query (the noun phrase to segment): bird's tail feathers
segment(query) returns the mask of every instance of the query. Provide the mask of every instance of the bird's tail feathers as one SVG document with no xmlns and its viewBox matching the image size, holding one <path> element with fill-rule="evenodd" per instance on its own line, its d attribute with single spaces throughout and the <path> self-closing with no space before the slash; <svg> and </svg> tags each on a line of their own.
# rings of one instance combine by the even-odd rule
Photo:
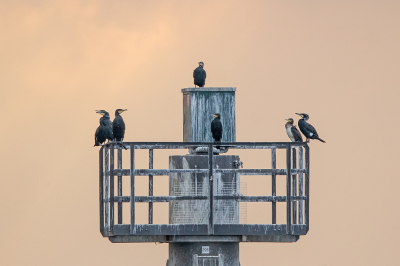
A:
<svg viewBox="0 0 400 266">
<path fill-rule="evenodd" d="M 322 142 L 325 143 L 326 143 L 326 142 L 318 137 L 317 139 Z"/>
</svg>

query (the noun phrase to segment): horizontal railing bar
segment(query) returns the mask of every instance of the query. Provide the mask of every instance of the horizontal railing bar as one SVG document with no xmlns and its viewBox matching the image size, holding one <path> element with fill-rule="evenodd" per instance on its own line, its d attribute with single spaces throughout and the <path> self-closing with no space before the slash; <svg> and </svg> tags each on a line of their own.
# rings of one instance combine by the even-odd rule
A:
<svg viewBox="0 0 400 266">
<path fill-rule="evenodd" d="M 201 173 L 208 174 L 209 169 L 136 169 L 135 171 L 135 175 L 145 176 L 150 175 L 168 175 L 172 173 Z"/>
<path fill-rule="evenodd" d="M 292 201 L 291 199 L 292 203 L 294 201 L 298 201 L 305 200 L 308 198 L 305 196 L 291 196 Z"/>
<path fill-rule="evenodd" d="M 169 202 L 173 200 L 205 200 L 209 198 L 206 196 L 135 196 L 135 202 Z M 115 196 L 114 198 L 114 202 L 130 202 L 130 197 L 128 196 Z M 107 202 L 107 200 L 104 201 Z"/>
<path fill-rule="evenodd" d="M 222 196 L 215 196 L 216 201 L 217 200 L 236 200 L 240 202 L 285 202 L 286 200 L 286 196 L 248 196 L 228 195 L 224 195 Z M 295 201 L 306 200 L 306 196 L 297 196 L 295 197 L 291 197 L 291 202 Z"/>
<path fill-rule="evenodd" d="M 115 145 L 115 149 L 129 148 L 133 144 L 135 149 L 185 149 L 189 147 L 206 146 L 210 145 L 217 146 L 212 142 L 122 142 L 123 146 L 121 145 Z M 304 142 L 224 142 L 217 145 L 222 147 L 226 147 L 234 149 L 268 149 L 275 148 L 282 149 L 286 148 L 287 143 L 290 143 L 291 147 L 304 147 L 308 144 Z M 111 144 L 105 144 L 106 146 Z"/>
<path fill-rule="evenodd" d="M 214 169 L 214 172 L 219 173 L 237 173 L 243 175 L 270 175 L 274 174 L 279 175 L 286 175 L 286 169 Z M 305 173 L 305 169 L 291 169 L 291 174 L 293 175 L 301 173 Z"/>
<path fill-rule="evenodd" d="M 301 174 L 299 173 L 304 173 L 307 171 L 304 169 L 291 169 L 290 173 L 292 174 L 290 175 Z"/>
<path fill-rule="evenodd" d="M 224 195 L 222 196 L 215 196 L 215 199 L 218 200 L 236 200 L 242 202 L 282 202 L 286 201 L 286 196 L 244 196 L 228 195 Z"/>
<path fill-rule="evenodd" d="M 135 234 L 131 234 L 129 231 L 129 225 L 126 224 L 114 225 L 114 235 L 207 235 L 208 229 L 206 224 L 137 224 L 133 227 L 135 227 Z"/>
<path fill-rule="evenodd" d="M 135 176 L 146 176 L 150 175 L 157 176 L 166 176 L 172 173 L 189 173 L 208 174 L 209 169 L 135 169 Z M 236 173 L 244 175 L 270 175 L 274 174 L 279 175 L 286 175 L 286 169 L 214 169 L 214 172 L 219 173 Z M 129 176 L 130 174 L 130 169 L 115 169 L 113 172 L 116 177 L 116 175 Z M 305 173 L 306 169 L 291 169 L 291 174 L 293 175 L 301 173 Z M 106 173 L 109 174 L 109 172 Z"/>
<path fill-rule="evenodd" d="M 135 176 L 149 176 L 147 175 L 159 176 L 168 175 L 172 173 L 197 173 L 202 174 L 200 173 L 208 174 L 209 169 L 135 169 Z M 129 176 L 130 174 L 130 169 L 124 169 L 118 170 L 120 169 L 115 169 L 113 173 L 116 175 Z"/>
<path fill-rule="evenodd" d="M 226 195 L 214 196 L 215 200 L 236 200 L 242 202 L 286 202 L 286 196 L 248 196 Z M 205 200 L 209 198 L 206 196 L 135 196 L 135 202 L 169 202 L 173 200 Z M 114 202 L 130 202 L 130 196 L 114 196 Z M 294 196 L 296 197 L 291 197 L 292 201 L 297 201 L 306 200 L 306 196 Z M 102 199 L 106 202 L 110 202 L 106 199 Z"/>
<path fill-rule="evenodd" d="M 284 169 L 214 169 L 214 172 L 217 173 L 237 173 L 243 175 L 270 175 L 274 174 L 279 175 L 286 175 L 286 170 Z"/>
<path fill-rule="evenodd" d="M 215 224 L 215 235 L 286 235 L 286 230 L 287 224 Z"/>
<path fill-rule="evenodd" d="M 287 224 L 215 224 L 215 234 L 218 235 L 276 235 L 286 235 Z M 291 230 L 292 228 L 293 235 L 305 235 L 307 232 L 306 225 L 291 225 Z"/>
</svg>

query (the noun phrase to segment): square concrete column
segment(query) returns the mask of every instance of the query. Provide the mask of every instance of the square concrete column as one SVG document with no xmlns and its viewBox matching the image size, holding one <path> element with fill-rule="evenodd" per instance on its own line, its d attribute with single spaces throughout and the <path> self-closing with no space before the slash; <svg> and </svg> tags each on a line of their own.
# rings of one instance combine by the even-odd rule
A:
<svg viewBox="0 0 400 266">
<path fill-rule="evenodd" d="M 197 88 L 186 88 L 182 89 L 183 97 L 183 142 L 212 142 L 213 140 L 211 132 L 211 123 L 214 118 L 212 114 L 219 113 L 221 116 L 221 120 L 223 127 L 223 131 L 222 142 L 236 142 L 235 105 L 235 87 L 201 87 Z"/>
</svg>

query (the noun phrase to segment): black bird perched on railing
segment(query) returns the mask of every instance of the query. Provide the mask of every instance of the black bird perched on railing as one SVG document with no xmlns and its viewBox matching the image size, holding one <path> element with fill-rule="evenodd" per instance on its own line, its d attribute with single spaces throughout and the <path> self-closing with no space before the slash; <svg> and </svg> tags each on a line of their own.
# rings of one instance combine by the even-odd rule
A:
<svg viewBox="0 0 400 266">
<path fill-rule="evenodd" d="M 309 117 L 307 114 L 303 113 L 295 113 L 298 115 L 302 117 L 298 122 L 298 125 L 301 131 L 306 137 L 306 142 L 309 142 L 309 139 L 317 139 L 325 143 L 325 141 L 319 138 L 318 134 L 314 127 L 310 124 L 306 122 L 309 118 Z"/>
<path fill-rule="evenodd" d="M 286 130 L 287 134 L 293 143 L 294 142 L 303 142 L 303 140 L 301 134 L 293 123 L 294 122 L 292 118 L 289 118 L 284 120 L 288 121 L 285 125 Z"/>
<path fill-rule="evenodd" d="M 108 112 L 104 110 L 96 110 L 96 113 L 103 115 L 100 119 L 100 124 L 95 133 L 95 142 L 94 146 L 99 146 L 103 143 L 108 139 L 109 141 L 114 139 L 113 132 L 113 128 L 111 120 Z"/>
<path fill-rule="evenodd" d="M 213 139 L 214 137 L 214 142 L 217 143 L 221 143 L 223 128 L 222 124 L 220 120 L 220 115 L 221 114 L 217 113 L 215 114 L 214 115 L 214 119 L 211 124 L 211 130 Z M 220 146 L 216 146 L 217 149 L 220 149 Z"/>
<path fill-rule="evenodd" d="M 125 132 L 125 124 L 123 119 L 121 115 L 124 111 L 127 111 L 127 109 L 117 109 L 115 112 L 115 118 L 112 124 L 113 126 L 113 134 L 116 141 L 123 141 Z"/>
<path fill-rule="evenodd" d="M 205 83 L 206 76 L 206 72 L 203 68 L 204 64 L 203 62 L 199 62 L 199 67 L 196 68 L 193 72 L 194 84 L 200 87 L 204 87 Z"/>
</svg>

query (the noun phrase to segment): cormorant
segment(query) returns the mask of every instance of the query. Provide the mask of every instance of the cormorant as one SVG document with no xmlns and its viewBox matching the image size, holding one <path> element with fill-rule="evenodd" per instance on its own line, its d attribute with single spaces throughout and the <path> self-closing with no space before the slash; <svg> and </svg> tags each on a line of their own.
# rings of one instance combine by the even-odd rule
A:
<svg viewBox="0 0 400 266">
<path fill-rule="evenodd" d="M 103 115 L 100 119 L 100 124 L 95 133 L 95 142 L 94 146 L 99 146 L 108 139 L 109 140 L 114 140 L 112 123 L 108 112 L 104 110 L 96 110 L 96 113 Z"/>
<path fill-rule="evenodd" d="M 286 130 L 287 134 L 293 143 L 294 142 L 303 142 L 303 140 L 301 134 L 293 123 L 294 122 L 292 118 L 289 118 L 284 120 L 288 121 L 285 125 Z"/>
<path fill-rule="evenodd" d="M 325 143 L 325 141 L 319 138 L 318 134 L 314 127 L 310 124 L 306 122 L 309 118 L 309 117 L 307 114 L 303 113 L 295 113 L 298 115 L 302 117 L 298 122 L 298 125 L 301 131 L 306 137 L 306 142 L 309 142 L 309 139 L 317 139 Z"/>
<path fill-rule="evenodd" d="M 113 134 L 116 141 L 123 141 L 125 132 L 125 124 L 123 119 L 121 115 L 119 115 L 128 109 L 117 109 L 115 112 L 115 118 L 113 122 Z"/>
<path fill-rule="evenodd" d="M 214 142 L 216 143 L 220 143 L 221 141 L 223 131 L 223 127 L 221 122 L 220 119 L 220 115 L 221 114 L 217 113 L 215 114 L 214 115 L 214 119 L 211 124 L 211 130 L 213 139 L 214 137 Z M 216 146 L 217 149 L 220 149 L 220 146 Z"/>
<path fill-rule="evenodd" d="M 206 72 L 203 68 L 204 64 L 203 62 L 199 62 L 199 67 L 196 68 L 193 72 L 194 84 L 200 87 L 204 87 L 205 83 L 206 76 Z"/>
</svg>

